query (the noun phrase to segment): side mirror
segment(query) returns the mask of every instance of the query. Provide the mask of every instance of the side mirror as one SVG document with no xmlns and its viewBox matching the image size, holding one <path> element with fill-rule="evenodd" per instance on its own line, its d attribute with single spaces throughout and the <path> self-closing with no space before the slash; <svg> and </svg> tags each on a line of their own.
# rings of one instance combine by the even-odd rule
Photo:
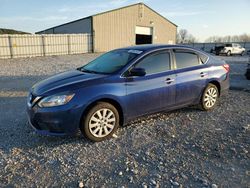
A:
<svg viewBox="0 0 250 188">
<path fill-rule="evenodd" d="M 129 76 L 145 76 L 146 74 L 146 72 L 144 68 L 134 68 L 136 67 L 132 68 L 129 72 Z"/>
</svg>

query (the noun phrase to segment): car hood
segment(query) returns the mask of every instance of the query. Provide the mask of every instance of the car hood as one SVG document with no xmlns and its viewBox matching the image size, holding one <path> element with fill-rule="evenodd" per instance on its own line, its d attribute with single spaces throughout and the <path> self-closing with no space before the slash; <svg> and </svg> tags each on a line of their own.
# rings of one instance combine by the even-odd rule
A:
<svg viewBox="0 0 250 188">
<path fill-rule="evenodd" d="M 78 86 L 79 87 L 81 87 L 85 82 L 97 79 L 102 78 L 106 75 L 98 74 L 92 74 L 83 72 L 76 70 L 72 70 L 70 71 L 64 72 L 48 78 L 37 83 L 31 88 L 31 92 L 35 95 L 44 95 L 44 94 L 54 90 L 66 87 L 70 85 L 74 85 L 74 88 Z"/>
</svg>

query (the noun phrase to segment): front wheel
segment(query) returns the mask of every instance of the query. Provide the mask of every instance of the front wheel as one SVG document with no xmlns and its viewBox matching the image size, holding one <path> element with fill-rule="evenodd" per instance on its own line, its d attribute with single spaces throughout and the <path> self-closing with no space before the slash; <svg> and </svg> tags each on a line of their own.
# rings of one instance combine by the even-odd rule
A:
<svg viewBox="0 0 250 188">
<path fill-rule="evenodd" d="M 227 56 L 231 56 L 231 52 L 230 49 L 227 53 Z"/>
<path fill-rule="evenodd" d="M 90 109 L 84 117 L 83 120 L 82 124 L 80 128 L 82 133 L 89 139 L 96 142 L 99 142 L 109 138 L 112 136 L 119 126 L 119 114 L 117 110 L 114 106 L 109 103 L 103 102 L 98 102 L 97 104 Z"/>
<path fill-rule="evenodd" d="M 205 111 L 206 111 L 210 110 L 214 108 L 218 100 L 219 96 L 219 92 L 217 87 L 213 84 L 209 83 L 207 87 L 205 89 L 202 96 L 200 104 L 200 108 Z"/>
</svg>

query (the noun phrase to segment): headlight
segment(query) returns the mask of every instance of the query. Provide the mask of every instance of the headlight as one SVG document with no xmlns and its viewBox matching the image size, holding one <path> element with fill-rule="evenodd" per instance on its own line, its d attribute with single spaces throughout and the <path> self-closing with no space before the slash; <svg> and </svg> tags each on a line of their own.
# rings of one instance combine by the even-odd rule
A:
<svg viewBox="0 0 250 188">
<path fill-rule="evenodd" d="M 55 95 L 46 97 L 41 100 L 38 104 L 39 107 L 51 107 L 58 106 L 66 104 L 73 98 L 75 94 L 58 94 L 60 95 Z"/>
</svg>

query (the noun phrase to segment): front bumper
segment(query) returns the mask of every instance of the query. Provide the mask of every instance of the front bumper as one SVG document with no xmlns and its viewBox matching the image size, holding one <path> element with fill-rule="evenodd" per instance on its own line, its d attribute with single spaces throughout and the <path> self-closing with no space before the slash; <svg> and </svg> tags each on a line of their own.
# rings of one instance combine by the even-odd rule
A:
<svg viewBox="0 0 250 188">
<path fill-rule="evenodd" d="M 56 107 L 45 108 L 41 108 L 36 105 L 34 106 L 27 105 L 27 110 L 28 120 L 30 124 L 35 131 L 37 133 L 41 135 L 73 135 L 79 132 L 79 127 L 81 119 L 81 114 L 82 112 L 80 108 L 76 108 L 65 105 L 60 106 Z"/>
</svg>

